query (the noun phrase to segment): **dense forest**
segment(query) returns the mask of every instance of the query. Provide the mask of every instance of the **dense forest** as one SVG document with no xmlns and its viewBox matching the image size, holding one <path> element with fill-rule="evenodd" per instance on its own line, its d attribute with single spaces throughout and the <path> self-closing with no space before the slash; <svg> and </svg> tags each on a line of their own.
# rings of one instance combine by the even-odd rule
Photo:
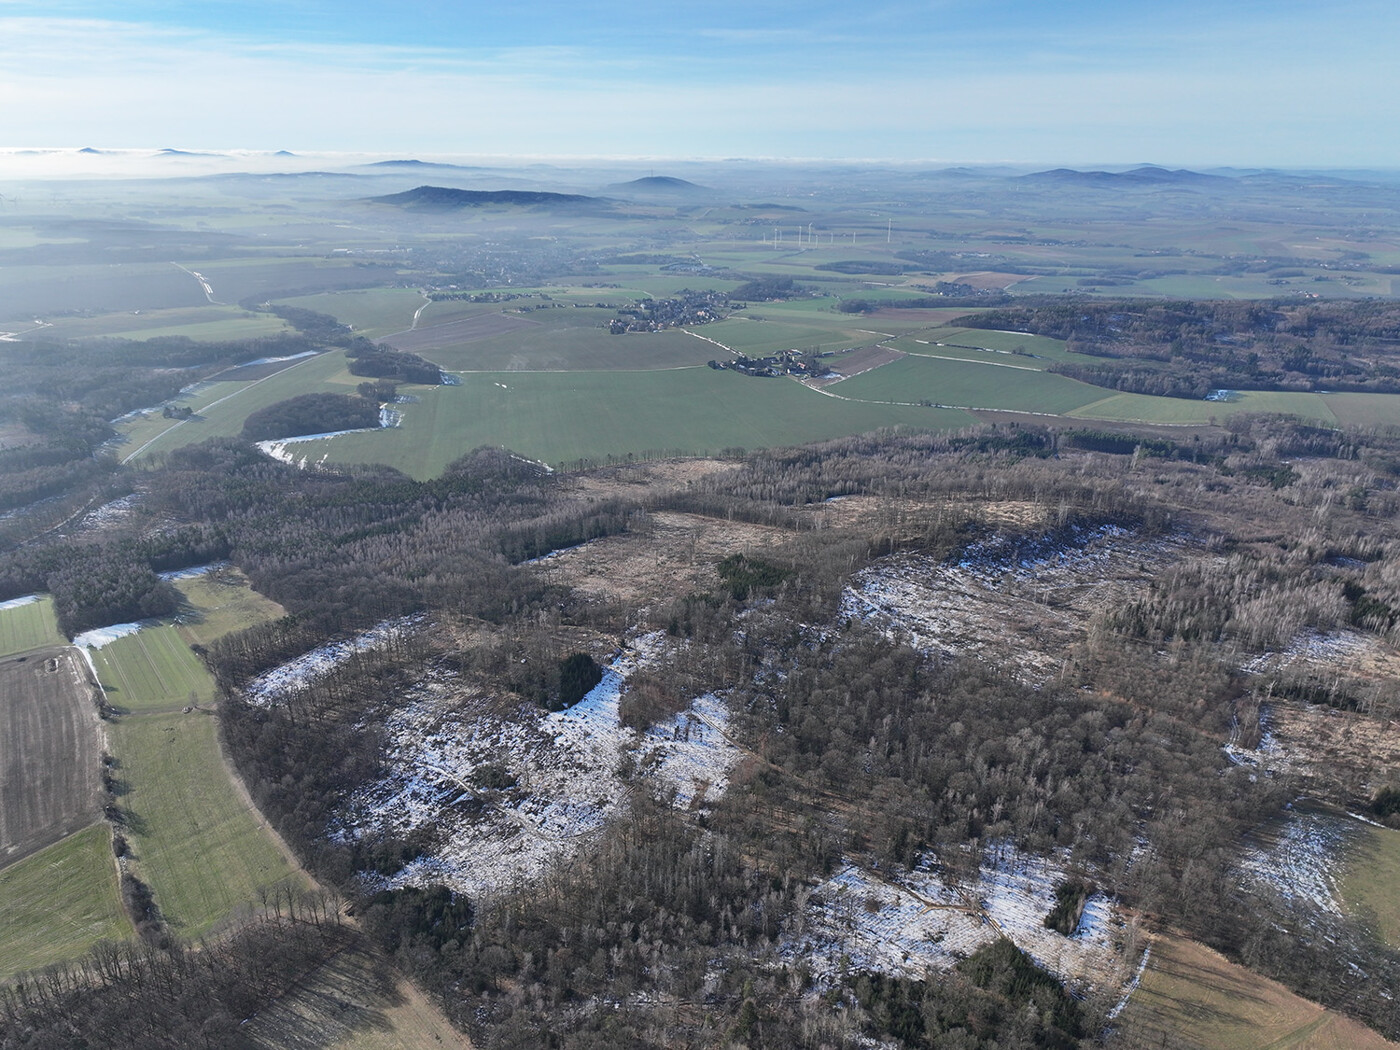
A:
<svg viewBox="0 0 1400 1050">
<path fill-rule="evenodd" d="M 1200 399 L 1213 390 L 1330 390 L 1400 392 L 1400 309 L 1389 300 L 1323 301 L 1295 298 L 1261 302 L 1216 300 L 1208 301 L 1112 300 L 1072 297 L 1038 300 L 1026 305 L 994 309 L 963 319 L 971 327 L 1028 332 L 1066 340 L 1070 352 L 1088 359 L 1053 363 L 1051 370 L 1098 385 L 1130 392 Z"/>
<path fill-rule="evenodd" d="M 383 469 L 299 472 L 229 438 L 173 452 L 140 480 L 142 516 L 132 528 L 73 546 L 34 544 L 0 557 L 0 597 L 52 589 L 65 631 L 164 610 L 170 591 L 154 573 L 226 557 L 291 615 L 227 637 L 203 653 L 221 686 L 223 736 L 260 806 L 323 881 L 347 895 L 365 932 L 483 1046 L 855 1046 L 872 1037 L 911 1047 L 1133 1045 L 1130 1028 L 1105 1037 L 1106 992 L 1078 1000 L 1006 941 L 918 982 L 856 970 L 825 986 L 782 953 L 814 887 L 845 862 L 898 872 L 930 861 L 956 881 L 1005 850 L 1060 857 L 1145 925 L 1176 929 L 1392 1035 L 1400 1034 L 1400 957 L 1362 924 L 1238 883 L 1240 839 L 1319 782 L 1259 776 L 1221 751 L 1227 738 L 1261 733 L 1261 692 L 1374 717 L 1394 715 L 1394 697 L 1373 678 L 1341 675 L 1314 689 L 1296 670 L 1246 681 L 1239 663 L 1306 630 L 1351 630 L 1394 640 L 1400 602 L 1395 531 L 1400 444 L 1385 432 L 1334 432 L 1258 417 L 1183 442 L 1114 432 L 1003 426 L 943 435 L 878 435 L 753 454 L 691 483 L 608 496 L 499 451 L 477 450 L 431 482 L 415 482 Z M 665 658 L 630 681 L 621 717 L 635 732 L 668 718 L 702 691 L 722 693 L 745 760 L 705 810 L 676 809 L 634 782 L 626 812 L 576 859 L 515 892 L 476 900 L 431 883 L 386 891 L 379 882 L 434 846 L 433 834 L 333 835 L 346 799 L 387 772 L 386 721 L 427 676 L 545 708 L 568 706 L 593 684 L 612 640 L 651 630 L 674 641 Z M 916 554 L 938 565 L 1019 564 L 1106 530 L 1195 546 L 1130 600 L 1097 614 L 1052 680 L 1029 683 L 997 655 L 931 651 L 840 612 L 852 575 L 893 555 Z M 774 530 L 776 548 L 716 559 L 710 587 L 629 601 L 584 597 L 529 560 L 600 537 L 641 538 L 667 513 Z M 250 678 L 332 638 L 405 615 L 418 624 L 270 706 L 243 696 Z M 1338 803 L 1396 822 L 1395 786 L 1352 776 L 1325 787 Z M 55 1004 L 91 977 L 67 976 L 32 1003 L 10 996 L 5 1007 L 15 1030 L 49 1033 Z M 813 514 L 839 497 L 871 499 L 881 510 L 836 528 Z M 147 963 L 125 962 L 92 1007 L 140 994 L 129 984 Z M 1024 505 L 1028 523 L 1008 531 L 986 508 Z M 505 767 L 485 768 L 482 790 L 512 791 Z M 304 926 L 270 923 L 258 938 L 305 938 Z"/>
</svg>

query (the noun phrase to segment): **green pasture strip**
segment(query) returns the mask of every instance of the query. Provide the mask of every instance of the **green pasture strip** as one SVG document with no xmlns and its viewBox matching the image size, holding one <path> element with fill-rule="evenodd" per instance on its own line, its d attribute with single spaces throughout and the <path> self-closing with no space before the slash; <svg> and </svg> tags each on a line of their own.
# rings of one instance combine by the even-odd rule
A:
<svg viewBox="0 0 1400 1050">
<path fill-rule="evenodd" d="M 41 595 L 33 602 L 0 610 L 0 658 L 43 647 L 66 644 L 67 640 L 58 629 L 51 596 Z"/>
<path fill-rule="evenodd" d="M 253 411 L 302 393 L 325 391 L 349 393 L 363 379 L 349 375 L 343 351 L 332 351 L 315 357 L 293 362 L 285 369 L 265 379 L 241 383 L 218 381 L 202 385 L 191 394 L 175 399 L 193 409 L 196 418 L 180 422 L 165 419 L 157 412 L 123 424 L 118 429 L 128 438 L 117 454 L 121 458 L 167 451 L 218 436 L 235 436 L 241 433 L 243 422 Z"/>
<path fill-rule="evenodd" d="M 418 290 L 406 288 L 369 288 L 360 290 L 323 293 L 277 300 L 277 304 L 306 309 L 334 317 L 340 322 L 351 326 L 357 334 L 373 339 L 410 328 L 416 310 L 425 306 L 424 317 L 446 303 L 430 304 Z"/>
<path fill-rule="evenodd" d="M 1346 860 L 1341 882 L 1341 895 L 1349 909 L 1374 922 L 1377 934 L 1392 947 L 1400 948 L 1400 896 L 1395 892 L 1400 883 L 1400 831 L 1357 824 L 1353 848 Z"/>
<path fill-rule="evenodd" d="M 292 330 L 279 318 L 270 314 L 247 314 L 242 316 L 214 319 L 209 321 L 162 327 L 150 327 L 121 333 L 122 338 L 133 340 L 143 340 L 161 337 L 184 336 L 198 342 L 228 342 L 273 336 Z"/>
<path fill-rule="evenodd" d="M 898 425 L 945 430 L 974 424 L 965 412 L 847 402 L 825 396 L 789 380 L 752 378 L 702 367 L 669 371 L 479 374 L 464 376 L 462 386 L 423 389 L 420 403 L 405 406 L 403 427 L 292 445 L 289 450 L 314 462 L 327 454 L 331 462 L 383 462 L 421 479 L 436 476 L 454 459 L 481 445 L 505 446 L 525 456 L 556 464 L 662 451 L 679 454 L 713 454 L 727 448 L 793 445 Z"/>
<path fill-rule="evenodd" d="M 68 338 L 115 336 L 130 339 L 144 339 L 167 335 L 187 335 L 195 339 L 205 338 L 212 340 L 250 338 L 286 330 L 284 322 L 272 315 L 248 312 L 238 307 L 207 304 L 202 306 L 157 310 L 129 310 L 107 313 L 92 317 L 76 316 L 55 316 L 44 334 Z"/>
<path fill-rule="evenodd" d="M 206 646 L 226 634 L 285 616 L 285 610 L 279 605 L 255 591 L 241 572 L 231 567 L 206 575 L 173 581 L 189 606 L 182 612 L 176 629 L 186 642 Z"/>
<path fill-rule="evenodd" d="M 874 344 L 882 340 L 882 334 L 857 330 L 863 325 L 859 320 L 846 317 L 840 323 L 820 327 L 809 324 L 798 324 L 741 316 L 697 327 L 695 331 L 750 357 L 766 356 L 788 349 L 807 351 L 841 350 Z"/>
<path fill-rule="evenodd" d="M 120 802 L 128 816 L 127 835 L 138 875 L 150 886 L 165 922 L 181 937 L 199 936 L 243 906 L 257 905 L 260 890 L 299 877 L 261 826 L 259 814 L 243 802 L 229 777 L 219 749 L 216 718 L 207 712 L 126 715 L 108 728 L 120 778 L 129 789 Z"/>
<path fill-rule="evenodd" d="M 914 356 L 965 361 L 981 364 L 1012 364 L 1041 371 L 1046 370 L 1046 361 L 987 349 L 970 349 L 960 346 L 937 345 L 935 341 L 925 337 L 924 332 L 917 335 L 887 341 L 886 345 Z"/>
<path fill-rule="evenodd" d="M 1037 371 L 1026 366 L 1008 367 L 1016 362 L 1011 358 L 1006 364 L 953 361 L 910 356 L 830 387 L 833 394 L 868 401 L 910 402 L 927 399 L 937 404 L 1017 411 L 1062 414 L 1101 398 L 1103 390 L 1068 378 Z"/>
<path fill-rule="evenodd" d="M 55 963 L 80 960 L 97 941 L 123 939 L 133 932 L 122 910 L 110 832 L 105 824 L 97 824 L 71 835 L 41 851 L 0 870 L 0 975 L 0 979 Z"/>
<path fill-rule="evenodd" d="M 179 710 L 192 702 L 209 703 L 213 700 L 214 686 L 208 672 L 171 624 L 145 627 L 135 633 L 115 640 L 92 652 L 93 661 L 110 704 L 123 713 L 143 713 Z"/>
<path fill-rule="evenodd" d="M 626 333 L 615 335 L 598 326 L 575 327 L 542 323 L 527 325 L 486 338 L 418 351 L 448 371 L 556 371 L 638 369 L 662 369 L 704 364 L 708 359 L 729 357 L 718 347 L 676 328 L 652 333 Z"/>
<path fill-rule="evenodd" d="M 1065 414 L 1078 418 L 1136 422 L 1190 424 L 1205 424 L 1243 412 L 1288 414 L 1330 425 L 1337 421 L 1330 407 L 1331 399 L 1338 396 L 1296 392 L 1242 391 L 1234 401 L 1215 402 L 1124 393 L 1112 394 Z"/>
<path fill-rule="evenodd" d="M 1010 352 L 1020 348 L 1033 357 L 1028 360 L 1021 359 L 1019 355 L 1013 355 L 1012 363 L 1023 364 L 1035 364 L 1039 367 L 1051 361 L 1076 360 L 1075 355 L 1069 354 L 1064 341 L 1039 335 L 955 326 L 947 326 L 919 333 L 918 338 L 928 340 L 932 343 L 945 343 L 988 348 L 992 350 Z M 944 348 L 936 346 L 935 352 L 942 353 Z"/>
<path fill-rule="evenodd" d="M 1353 426 L 1400 425 L 1400 394 L 1349 393 L 1321 394 L 1325 405 L 1343 426 Z"/>
</svg>

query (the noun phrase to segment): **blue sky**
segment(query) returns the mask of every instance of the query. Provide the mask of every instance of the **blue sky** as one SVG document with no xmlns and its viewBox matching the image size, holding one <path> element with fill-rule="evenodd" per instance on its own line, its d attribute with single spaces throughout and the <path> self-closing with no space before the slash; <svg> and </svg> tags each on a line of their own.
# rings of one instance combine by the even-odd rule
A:
<svg viewBox="0 0 1400 1050">
<path fill-rule="evenodd" d="M 1391 0 L 1238 0 L 1226 5 L 1189 0 L 977 0 L 634 3 L 478 2 L 340 0 L 201 0 L 195 4 L 155 0 L 0 0 L 0 146 L 160 146 L 469 155 L 868 158 L 946 162 L 1400 167 L 1400 123 L 1395 114 L 1400 65 L 1390 53 L 1400 38 L 1400 5 Z"/>
</svg>

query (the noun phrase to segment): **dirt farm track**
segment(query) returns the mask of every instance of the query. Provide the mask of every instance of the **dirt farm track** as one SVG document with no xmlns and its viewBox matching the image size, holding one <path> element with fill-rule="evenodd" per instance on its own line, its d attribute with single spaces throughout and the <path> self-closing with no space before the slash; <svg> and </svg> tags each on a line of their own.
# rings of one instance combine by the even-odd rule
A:
<svg viewBox="0 0 1400 1050">
<path fill-rule="evenodd" d="M 87 671 L 80 655 L 73 648 L 47 648 L 0 660 L 0 868 L 98 820 L 100 739 L 100 726 Z"/>
</svg>

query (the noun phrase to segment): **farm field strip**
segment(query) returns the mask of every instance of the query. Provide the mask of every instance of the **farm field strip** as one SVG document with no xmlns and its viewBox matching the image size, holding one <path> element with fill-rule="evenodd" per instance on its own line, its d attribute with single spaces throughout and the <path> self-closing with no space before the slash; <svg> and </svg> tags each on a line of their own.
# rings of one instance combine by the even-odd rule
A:
<svg viewBox="0 0 1400 1050">
<path fill-rule="evenodd" d="M 4 901 L 5 921 L 0 922 L 0 980 L 24 971 L 80 958 L 98 941 L 123 939 L 132 935 L 132 927 L 122 911 L 110 832 L 105 825 L 94 825 L 0 870 L 0 900 Z"/>
<path fill-rule="evenodd" d="M 11 656 L 41 647 L 66 645 L 68 640 L 59 631 L 51 598 L 46 595 L 35 595 L 0 603 L 0 657 Z"/>
<path fill-rule="evenodd" d="M 260 815 L 242 799 L 223 764 L 215 718 L 207 712 L 130 714 L 117 720 L 109 730 L 120 778 L 128 788 L 120 801 L 129 821 L 126 832 L 137 873 L 152 889 L 163 918 L 182 937 L 198 936 L 241 907 L 257 904 L 259 891 L 289 881 L 305 884 L 265 830 Z"/>
<path fill-rule="evenodd" d="M 1130 998 L 1123 1014 L 1144 1037 L 1169 1036 L 1185 1045 L 1210 1047 L 1214 1050 L 1258 1050 L 1265 1047 L 1287 1047 L 1291 1050 L 1379 1050 L 1396 1046 L 1371 1029 L 1291 993 L 1280 985 L 1233 964 L 1199 944 L 1169 934 L 1153 938 L 1151 957 L 1139 985 Z"/>
<path fill-rule="evenodd" d="M 194 703 L 207 703 L 213 698 L 213 685 L 208 673 L 181 637 L 175 625 L 161 624 L 147 626 L 94 650 L 91 657 L 107 692 L 109 702 L 120 711 L 134 713 L 176 710 Z"/>
<path fill-rule="evenodd" d="M 52 648 L 0 661 L 0 864 L 12 862 L 100 819 L 98 770 L 102 744 L 94 693 L 78 654 L 72 648 Z"/>
<path fill-rule="evenodd" d="M 1373 921 L 1380 937 L 1393 947 L 1400 948 L 1400 899 L 1395 890 L 1400 884 L 1400 831 L 1372 826 L 1360 826 L 1352 844 L 1339 882 L 1340 896 L 1348 909 Z"/>
</svg>

